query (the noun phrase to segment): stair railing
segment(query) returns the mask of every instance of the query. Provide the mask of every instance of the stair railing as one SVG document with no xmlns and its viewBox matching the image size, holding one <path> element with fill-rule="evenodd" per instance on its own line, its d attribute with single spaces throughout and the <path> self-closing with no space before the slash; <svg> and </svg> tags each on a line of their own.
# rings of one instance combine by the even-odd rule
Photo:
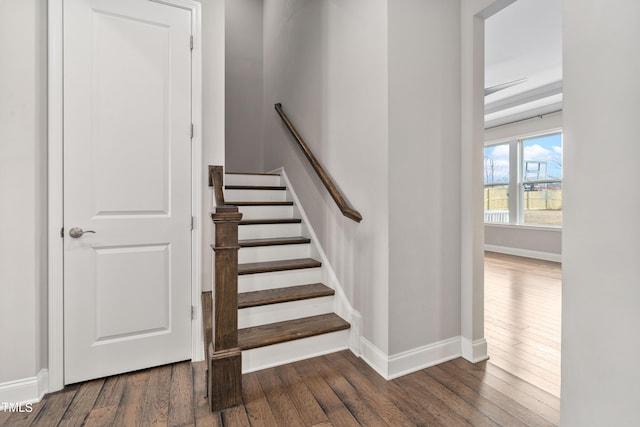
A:
<svg viewBox="0 0 640 427">
<path fill-rule="evenodd" d="M 212 336 L 206 337 L 208 369 L 208 394 L 211 411 L 216 411 L 242 404 L 242 358 L 238 343 L 238 225 L 242 217 L 236 206 L 225 205 L 223 190 L 223 166 L 209 166 L 209 185 L 213 187 L 216 206 L 215 211 L 211 216 L 215 226 L 213 249 L 215 253 L 215 271 L 213 289 L 213 311 L 205 314 L 205 323 L 212 324 Z"/>
<path fill-rule="evenodd" d="M 362 220 L 361 214 L 351 206 L 337 186 L 322 166 L 284 112 L 281 103 L 276 103 L 275 108 L 287 128 L 296 141 L 325 187 L 333 199 L 344 216 L 358 222 Z"/>
</svg>

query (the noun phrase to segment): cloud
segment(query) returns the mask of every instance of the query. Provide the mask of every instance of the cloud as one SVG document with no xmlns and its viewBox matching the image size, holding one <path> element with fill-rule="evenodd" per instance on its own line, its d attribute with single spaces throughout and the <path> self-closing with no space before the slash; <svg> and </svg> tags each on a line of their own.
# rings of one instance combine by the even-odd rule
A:
<svg viewBox="0 0 640 427">
<path fill-rule="evenodd" d="M 552 148 L 557 155 L 561 158 L 562 158 L 563 154 L 563 147 L 559 146 L 553 146 Z"/>
<path fill-rule="evenodd" d="M 524 147 L 524 160 L 543 161 L 547 161 L 552 160 L 554 156 L 550 150 L 546 149 L 538 144 L 527 146 Z"/>
<path fill-rule="evenodd" d="M 489 151 L 489 157 L 490 157 L 497 161 L 497 160 L 501 160 L 503 159 L 508 161 L 509 157 L 509 145 L 507 144 L 503 144 L 492 147 Z"/>
</svg>

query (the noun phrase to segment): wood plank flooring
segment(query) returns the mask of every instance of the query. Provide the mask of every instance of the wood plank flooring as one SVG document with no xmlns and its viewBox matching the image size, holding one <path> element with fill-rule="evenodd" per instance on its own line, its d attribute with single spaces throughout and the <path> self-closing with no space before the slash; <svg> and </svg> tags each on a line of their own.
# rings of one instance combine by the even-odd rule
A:
<svg viewBox="0 0 640 427">
<path fill-rule="evenodd" d="M 534 385 L 556 397 L 560 396 L 561 297 L 561 264 L 553 262 L 524 258 L 489 252 L 485 252 L 485 331 L 491 364 L 501 368 Z"/>
<path fill-rule="evenodd" d="M 243 375 L 244 405 L 216 413 L 209 412 L 206 394 L 205 364 L 185 362 L 92 381 L 66 387 L 63 391 L 47 395 L 42 402 L 35 404 L 31 413 L 12 414 L 0 412 L 0 426 L 237 426 L 445 426 L 557 426 L 559 419 L 559 399 L 488 362 L 473 365 L 461 358 L 387 382 L 361 360 L 348 351 L 337 353 Z"/>
<path fill-rule="evenodd" d="M 206 394 L 205 364 L 185 362 L 68 386 L 62 391 L 48 395 L 28 413 L 0 412 L 0 427 L 34 426 L 317 426 L 470 426 L 550 426 L 559 424 L 561 268 L 559 264 L 486 252 L 485 258 L 485 326 L 491 360 L 473 365 L 461 358 L 387 382 L 361 360 L 346 351 L 248 374 L 243 376 L 244 405 L 217 413 L 210 413 Z"/>
</svg>

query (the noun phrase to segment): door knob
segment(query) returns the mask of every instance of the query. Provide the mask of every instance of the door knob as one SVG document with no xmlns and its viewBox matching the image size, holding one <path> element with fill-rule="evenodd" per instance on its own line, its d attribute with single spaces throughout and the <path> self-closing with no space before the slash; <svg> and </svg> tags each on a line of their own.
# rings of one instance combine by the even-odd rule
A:
<svg viewBox="0 0 640 427">
<path fill-rule="evenodd" d="M 74 227 L 69 230 L 69 233 L 70 237 L 74 238 L 78 238 L 82 236 L 83 234 L 88 233 L 96 233 L 95 231 L 89 230 L 84 231 L 82 228 L 78 227 Z"/>
</svg>

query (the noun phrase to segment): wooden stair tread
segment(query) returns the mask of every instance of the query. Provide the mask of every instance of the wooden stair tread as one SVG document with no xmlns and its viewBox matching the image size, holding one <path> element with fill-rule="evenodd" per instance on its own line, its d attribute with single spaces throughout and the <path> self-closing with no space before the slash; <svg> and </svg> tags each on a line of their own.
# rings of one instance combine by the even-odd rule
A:
<svg viewBox="0 0 640 427">
<path fill-rule="evenodd" d="M 300 285 L 296 286 L 241 293 L 238 296 L 238 305 L 239 309 L 279 303 L 303 300 L 334 295 L 335 291 L 321 283 L 313 283 L 315 284 Z"/>
<path fill-rule="evenodd" d="M 318 335 L 348 329 L 350 328 L 350 324 L 334 313 L 331 313 L 298 319 L 257 326 L 238 330 L 238 336 L 239 346 L 241 350 L 246 350 Z"/>
<path fill-rule="evenodd" d="M 311 242 L 311 238 L 301 237 L 282 237 L 278 238 L 269 238 L 251 239 L 239 240 L 239 247 L 248 247 L 271 246 L 279 245 L 302 244 L 306 244 Z"/>
<path fill-rule="evenodd" d="M 225 204 L 235 206 L 290 206 L 294 205 L 292 201 L 226 201 Z"/>
<path fill-rule="evenodd" d="M 238 266 L 238 275 L 253 274 L 258 273 L 271 272 L 319 267 L 321 266 L 321 262 L 318 261 L 311 258 L 304 258 L 300 259 L 295 259 L 260 262 L 240 264 Z"/>
<path fill-rule="evenodd" d="M 300 218 L 278 218 L 276 219 L 261 219 L 241 220 L 238 225 L 251 225 L 272 224 L 295 224 L 303 222 Z"/>
<path fill-rule="evenodd" d="M 225 189 L 232 190 L 286 190 L 286 186 L 264 186 L 244 185 L 225 185 Z"/>
</svg>

